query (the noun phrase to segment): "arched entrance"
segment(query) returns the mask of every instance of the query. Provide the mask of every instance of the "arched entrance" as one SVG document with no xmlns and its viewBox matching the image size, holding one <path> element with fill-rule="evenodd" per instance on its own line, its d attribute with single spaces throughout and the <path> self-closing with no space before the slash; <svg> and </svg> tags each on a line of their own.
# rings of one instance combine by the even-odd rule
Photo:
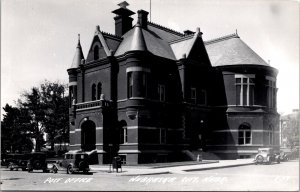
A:
<svg viewBox="0 0 300 192">
<path fill-rule="evenodd" d="M 96 149 L 96 126 L 94 122 L 89 120 L 88 120 L 83 123 L 82 122 L 81 129 L 81 147 L 83 151 L 90 151 Z"/>
</svg>

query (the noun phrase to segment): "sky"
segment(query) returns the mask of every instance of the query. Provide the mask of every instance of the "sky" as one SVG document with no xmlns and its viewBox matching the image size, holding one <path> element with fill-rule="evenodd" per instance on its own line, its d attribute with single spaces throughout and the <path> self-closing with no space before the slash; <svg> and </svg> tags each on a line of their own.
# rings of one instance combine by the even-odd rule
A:
<svg viewBox="0 0 300 192">
<path fill-rule="evenodd" d="M 79 34 L 85 58 L 91 45 L 96 26 L 100 25 L 100 30 L 114 34 L 114 14 L 110 12 L 116 9 L 121 0 L 1 0 L 1 108 L 7 103 L 14 106 L 16 101 L 24 91 L 28 91 L 32 86 L 38 86 L 46 79 L 52 81 L 58 81 L 62 83 L 68 83 L 68 75 L 66 70 L 70 67 L 74 56 Z M 277 78 L 277 111 L 282 114 L 287 114 L 299 108 L 299 0 L 131 0 L 127 0 L 129 9 L 135 12 L 141 9 L 150 12 L 150 1 L 151 1 L 151 21 L 177 31 L 182 32 L 187 29 L 195 31 L 198 26 L 203 33 L 203 40 L 209 40 L 237 32 L 241 39 L 266 61 L 279 70 Z M 135 14 L 133 24 L 136 23 L 137 14 Z"/>
</svg>

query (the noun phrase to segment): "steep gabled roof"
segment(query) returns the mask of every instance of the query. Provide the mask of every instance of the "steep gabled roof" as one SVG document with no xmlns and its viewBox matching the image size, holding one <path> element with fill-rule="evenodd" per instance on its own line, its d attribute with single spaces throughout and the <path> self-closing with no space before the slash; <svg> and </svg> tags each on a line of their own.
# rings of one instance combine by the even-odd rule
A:
<svg viewBox="0 0 300 192">
<path fill-rule="evenodd" d="M 243 42 L 237 34 L 234 34 L 226 36 L 220 38 L 208 41 L 205 42 L 205 46 L 211 62 L 212 66 L 217 66 L 238 65 L 258 65 L 269 66 L 269 64 L 267 63 L 257 54 L 245 43 Z"/>
<path fill-rule="evenodd" d="M 95 42 L 100 42 L 100 46 L 101 46 L 99 50 L 99 58 L 104 58 L 111 55 L 118 47 L 122 39 L 121 37 L 114 35 L 101 31 L 99 26 L 96 26 L 96 28 L 92 42 L 90 46 L 89 52 L 87 56 L 87 62 L 95 60 L 93 58 L 93 47 L 95 44 Z"/>
</svg>

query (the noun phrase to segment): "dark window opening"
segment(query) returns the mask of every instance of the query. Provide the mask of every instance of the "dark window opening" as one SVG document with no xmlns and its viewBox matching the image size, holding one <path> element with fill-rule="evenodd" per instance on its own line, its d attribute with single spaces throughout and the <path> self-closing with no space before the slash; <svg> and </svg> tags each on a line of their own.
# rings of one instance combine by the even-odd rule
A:
<svg viewBox="0 0 300 192">
<path fill-rule="evenodd" d="M 96 100 L 96 86 L 94 83 L 92 86 L 92 101 Z"/>
<path fill-rule="evenodd" d="M 102 91 L 102 84 L 100 83 L 98 83 L 97 88 L 97 100 L 100 100 L 100 98 Z"/>
<path fill-rule="evenodd" d="M 99 58 L 99 48 L 97 44 L 94 48 L 94 60 L 98 60 Z"/>
</svg>

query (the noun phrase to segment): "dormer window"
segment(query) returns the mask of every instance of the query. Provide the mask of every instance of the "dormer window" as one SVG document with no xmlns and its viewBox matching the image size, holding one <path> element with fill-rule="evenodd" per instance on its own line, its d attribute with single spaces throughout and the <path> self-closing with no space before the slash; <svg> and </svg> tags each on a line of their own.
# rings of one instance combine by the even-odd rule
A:
<svg viewBox="0 0 300 192">
<path fill-rule="evenodd" d="M 99 58 L 99 46 L 97 45 L 95 46 L 93 52 L 94 50 L 94 60 L 98 60 Z"/>
</svg>

